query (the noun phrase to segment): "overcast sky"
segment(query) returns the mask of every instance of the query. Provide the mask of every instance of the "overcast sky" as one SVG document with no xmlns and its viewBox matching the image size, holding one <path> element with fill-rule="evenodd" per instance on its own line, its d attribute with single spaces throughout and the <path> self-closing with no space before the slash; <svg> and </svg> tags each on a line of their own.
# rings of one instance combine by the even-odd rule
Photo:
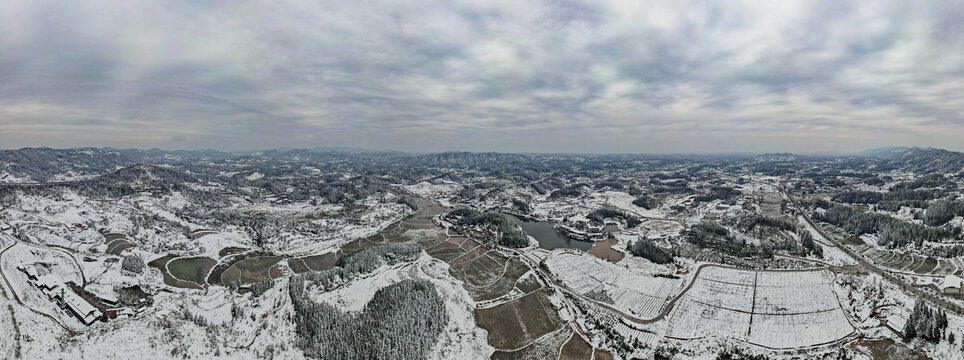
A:
<svg viewBox="0 0 964 360">
<path fill-rule="evenodd" d="M 288 147 L 345 146 L 409 151 L 670 152 L 848 151 L 890 145 L 919 145 L 964 150 L 964 3 L 957 1 L 755 1 L 475 1 L 72 1 L 0 0 L 0 148 L 99 146 L 182 149 L 205 148 L 231 150 Z"/>
</svg>

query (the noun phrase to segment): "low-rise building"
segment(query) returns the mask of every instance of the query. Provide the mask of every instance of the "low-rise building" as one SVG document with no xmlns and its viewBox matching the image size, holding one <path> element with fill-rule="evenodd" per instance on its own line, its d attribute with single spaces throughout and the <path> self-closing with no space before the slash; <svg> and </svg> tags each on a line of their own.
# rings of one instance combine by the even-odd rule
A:
<svg viewBox="0 0 964 360">
<path fill-rule="evenodd" d="M 949 275 L 944 278 L 939 287 L 942 293 L 949 294 L 960 294 L 961 292 L 962 278 L 958 276 L 954 275 Z"/>
<path fill-rule="evenodd" d="M 66 308 L 72 313 L 85 325 L 90 325 L 103 315 L 100 311 L 66 285 L 56 275 L 48 274 L 37 277 L 29 281 L 42 292 L 50 301 L 54 301 L 62 308 Z M 30 274 L 27 269 L 31 269 L 31 267 L 27 267 L 22 270 L 26 273 Z"/>
</svg>

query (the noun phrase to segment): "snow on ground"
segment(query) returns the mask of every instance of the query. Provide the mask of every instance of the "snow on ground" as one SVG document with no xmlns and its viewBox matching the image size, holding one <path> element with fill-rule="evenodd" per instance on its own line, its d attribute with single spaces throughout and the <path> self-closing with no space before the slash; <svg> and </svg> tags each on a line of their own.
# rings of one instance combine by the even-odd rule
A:
<svg viewBox="0 0 964 360">
<path fill-rule="evenodd" d="M 247 246 L 248 235 L 237 231 L 231 231 L 205 235 L 195 240 L 203 249 L 203 252 L 198 256 L 204 256 L 216 259 L 220 259 L 219 252 L 220 250 L 227 247 L 242 247 Z"/>
<path fill-rule="evenodd" d="M 804 227 L 822 247 L 824 256 L 823 261 L 835 265 L 854 265 L 858 263 L 855 260 L 840 249 L 835 246 L 834 247 L 832 242 L 825 238 L 818 232 L 811 225 L 800 216 L 798 216 L 798 224 L 802 224 Z"/>
<path fill-rule="evenodd" d="M 797 348 L 832 342 L 847 336 L 855 330 L 842 310 L 831 285 L 834 278 L 830 272 L 824 270 L 812 271 L 756 271 L 710 266 L 704 268 L 691 287 L 676 305 L 667 318 L 666 336 L 677 339 L 697 339 L 716 336 L 728 336 L 754 344 L 774 348 Z"/>
<path fill-rule="evenodd" d="M 401 186 L 406 190 L 421 197 L 434 199 L 441 202 L 445 201 L 453 196 L 463 189 L 463 186 L 457 183 L 446 181 L 441 181 L 437 184 L 434 184 L 424 181 L 415 184 Z M 449 205 L 443 202 L 442 204 L 447 206 Z"/>
<path fill-rule="evenodd" d="M 36 268 L 40 276 L 48 274 L 53 275 L 60 283 L 73 282 L 77 284 L 83 284 L 79 270 L 71 258 L 66 254 L 60 251 L 50 250 L 22 243 L 18 243 L 3 254 L 0 265 L 6 278 L 11 283 L 12 289 L 26 305 L 32 309 L 51 315 L 67 326 L 72 329 L 81 329 L 85 327 L 72 314 L 60 308 L 35 286 L 29 282 L 27 274 L 17 268 L 21 266 L 30 266 Z"/>
<path fill-rule="evenodd" d="M 326 292 L 312 291 L 311 296 L 315 301 L 326 302 L 345 311 L 360 312 L 372 298 L 377 290 L 406 279 L 425 279 L 431 281 L 445 303 L 449 321 L 429 359 L 475 359 L 488 358 L 494 350 L 487 342 L 487 332 L 476 325 L 473 311 L 474 303 L 459 281 L 450 276 L 448 270 L 449 265 L 424 253 L 414 262 L 401 264 L 394 266 L 382 266 L 364 278 L 355 280 L 348 284 L 335 290 Z"/>
<path fill-rule="evenodd" d="M 586 203 L 589 208 L 600 208 L 607 205 L 631 212 L 639 216 L 648 217 L 665 218 L 669 216 L 660 208 L 647 210 L 631 203 L 637 198 L 625 192 L 617 191 L 605 191 L 607 192 L 595 193 L 589 195 Z"/>
<path fill-rule="evenodd" d="M 325 224 L 325 231 L 311 236 L 299 233 L 287 232 L 282 233 L 280 237 L 286 241 L 276 244 L 269 244 L 266 248 L 276 253 L 283 254 L 316 254 L 330 252 L 345 244 L 354 240 L 371 236 L 377 233 L 411 213 L 410 208 L 400 204 L 372 204 L 365 212 L 353 220 L 345 219 L 320 219 L 312 220 L 313 222 Z"/>
<path fill-rule="evenodd" d="M 658 314 L 669 299 L 678 294 L 685 283 L 680 279 L 653 276 L 654 274 L 671 272 L 665 267 L 656 265 L 642 258 L 628 256 L 616 264 L 582 253 L 576 253 L 565 251 L 555 251 L 545 262 L 552 274 L 568 287 L 581 294 L 604 291 L 614 300 L 614 307 L 627 313 L 642 318 L 653 318 Z"/>
</svg>

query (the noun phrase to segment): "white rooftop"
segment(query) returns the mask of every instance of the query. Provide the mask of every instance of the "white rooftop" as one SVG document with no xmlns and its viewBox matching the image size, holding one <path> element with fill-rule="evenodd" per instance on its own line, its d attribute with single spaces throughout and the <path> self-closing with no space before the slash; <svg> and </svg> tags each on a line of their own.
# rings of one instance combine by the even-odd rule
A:
<svg viewBox="0 0 964 360">
<path fill-rule="evenodd" d="M 64 302 L 76 313 L 83 317 L 83 319 L 86 324 L 90 324 L 94 320 L 100 316 L 100 311 L 98 310 L 81 297 L 72 291 L 64 291 Z"/>
<path fill-rule="evenodd" d="M 954 275 L 947 275 L 943 280 L 940 286 L 941 289 L 952 288 L 960 288 L 962 283 L 962 278 L 958 276 Z"/>
</svg>

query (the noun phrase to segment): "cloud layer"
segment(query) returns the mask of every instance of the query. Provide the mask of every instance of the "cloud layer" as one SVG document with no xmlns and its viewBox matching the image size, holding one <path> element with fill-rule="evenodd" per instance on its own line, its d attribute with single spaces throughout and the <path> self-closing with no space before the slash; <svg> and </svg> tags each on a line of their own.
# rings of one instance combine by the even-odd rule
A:
<svg viewBox="0 0 964 360">
<path fill-rule="evenodd" d="M 0 3 L 0 147 L 43 146 L 93 146 L 244 149 L 283 147 L 347 146 L 418 151 L 663 152 L 852 150 L 893 144 L 964 148 L 964 5 L 954 1 L 895 2 L 785 1 L 778 2 L 682 1 L 337 1 L 69 2 L 12 0 Z"/>
</svg>

